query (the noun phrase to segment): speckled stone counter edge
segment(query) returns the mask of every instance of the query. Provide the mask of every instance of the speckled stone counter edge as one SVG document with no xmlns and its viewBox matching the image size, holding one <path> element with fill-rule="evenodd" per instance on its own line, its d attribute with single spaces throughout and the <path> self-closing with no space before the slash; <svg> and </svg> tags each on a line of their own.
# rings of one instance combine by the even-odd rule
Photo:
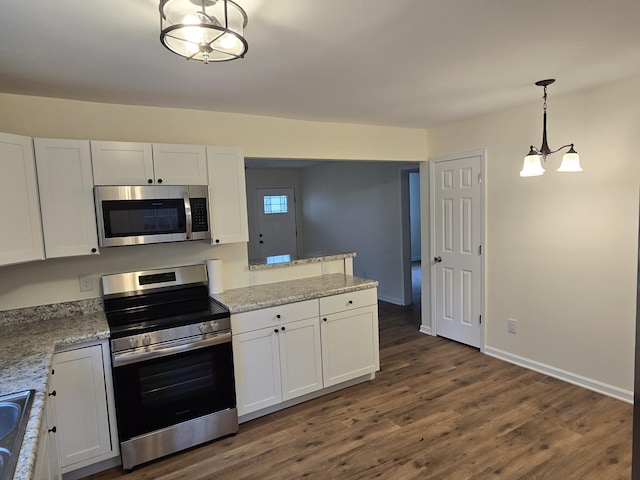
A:
<svg viewBox="0 0 640 480">
<path fill-rule="evenodd" d="M 378 281 L 336 273 L 326 275 L 253 286 L 235 289 L 212 295 L 214 299 L 227 307 L 232 314 L 245 312 L 289 303 L 293 303 L 332 295 L 373 288 L 377 287 Z"/>
<path fill-rule="evenodd" d="M 258 259 L 250 261 L 249 269 L 250 271 L 270 269 L 310 263 L 317 263 L 329 261 L 339 260 L 347 258 L 352 258 L 356 256 L 356 252 L 346 252 L 342 253 L 334 252 L 320 252 L 316 253 L 312 253 L 307 256 L 296 258 L 290 261 L 274 263 L 267 263 L 266 259 Z"/>
</svg>

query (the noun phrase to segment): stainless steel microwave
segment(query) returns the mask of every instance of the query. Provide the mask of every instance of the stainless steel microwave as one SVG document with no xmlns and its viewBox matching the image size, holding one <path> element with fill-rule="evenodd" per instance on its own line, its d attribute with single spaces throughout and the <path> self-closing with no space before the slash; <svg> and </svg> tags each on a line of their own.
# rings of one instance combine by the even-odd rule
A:
<svg viewBox="0 0 640 480">
<path fill-rule="evenodd" d="M 95 186 L 94 193 L 98 225 L 99 245 L 105 247 L 210 239 L 210 233 L 208 207 L 208 187 L 199 185 L 193 186 L 155 186 Z"/>
</svg>

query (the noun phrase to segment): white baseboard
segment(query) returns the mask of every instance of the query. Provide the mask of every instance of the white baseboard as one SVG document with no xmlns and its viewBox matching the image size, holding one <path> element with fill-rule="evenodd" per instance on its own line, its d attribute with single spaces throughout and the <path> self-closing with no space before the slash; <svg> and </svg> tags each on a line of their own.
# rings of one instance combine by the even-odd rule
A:
<svg viewBox="0 0 640 480">
<path fill-rule="evenodd" d="M 381 295 L 378 290 L 378 299 L 388 303 L 393 303 L 391 304 L 402 306 L 406 306 L 401 299 L 384 295 Z"/>
<path fill-rule="evenodd" d="M 576 374 L 545 364 L 516 355 L 510 353 L 493 347 L 485 346 L 484 353 L 488 355 L 508 362 L 567 382 L 629 403 L 633 404 L 634 392 L 626 390 Z"/>
<path fill-rule="evenodd" d="M 423 333 L 429 335 L 433 335 L 433 332 L 431 326 L 421 325 L 419 331 L 421 333 Z"/>
</svg>

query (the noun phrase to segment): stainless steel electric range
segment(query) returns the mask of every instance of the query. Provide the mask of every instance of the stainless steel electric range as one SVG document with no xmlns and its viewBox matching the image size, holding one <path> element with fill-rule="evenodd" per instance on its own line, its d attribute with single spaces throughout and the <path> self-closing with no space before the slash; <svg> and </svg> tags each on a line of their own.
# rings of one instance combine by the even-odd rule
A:
<svg viewBox="0 0 640 480">
<path fill-rule="evenodd" d="M 174 452 L 234 433 L 238 430 L 230 323 L 230 315 L 227 309 L 209 298 L 205 265 L 193 265 L 180 267 L 102 276 L 105 310 L 111 333 L 111 351 L 118 431 L 121 449 L 123 468 L 128 471 L 135 466 Z"/>
</svg>

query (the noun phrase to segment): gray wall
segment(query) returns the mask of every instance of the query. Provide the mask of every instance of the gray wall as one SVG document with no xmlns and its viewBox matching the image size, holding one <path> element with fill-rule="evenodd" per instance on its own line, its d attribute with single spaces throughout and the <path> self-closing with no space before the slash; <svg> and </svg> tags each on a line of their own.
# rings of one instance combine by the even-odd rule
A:
<svg viewBox="0 0 640 480">
<path fill-rule="evenodd" d="M 419 172 L 409 172 L 410 208 L 411 242 L 411 261 L 417 261 L 421 260 L 421 225 L 420 202 L 420 177 Z"/>
<path fill-rule="evenodd" d="M 303 220 L 302 229 L 306 251 L 331 250 L 354 251 L 358 254 L 354 260 L 354 275 L 379 280 L 379 299 L 402 305 L 404 284 L 402 264 L 403 253 L 401 207 L 401 164 L 374 162 L 336 162 L 309 167 L 301 171 L 301 181 L 303 192 Z"/>
</svg>

